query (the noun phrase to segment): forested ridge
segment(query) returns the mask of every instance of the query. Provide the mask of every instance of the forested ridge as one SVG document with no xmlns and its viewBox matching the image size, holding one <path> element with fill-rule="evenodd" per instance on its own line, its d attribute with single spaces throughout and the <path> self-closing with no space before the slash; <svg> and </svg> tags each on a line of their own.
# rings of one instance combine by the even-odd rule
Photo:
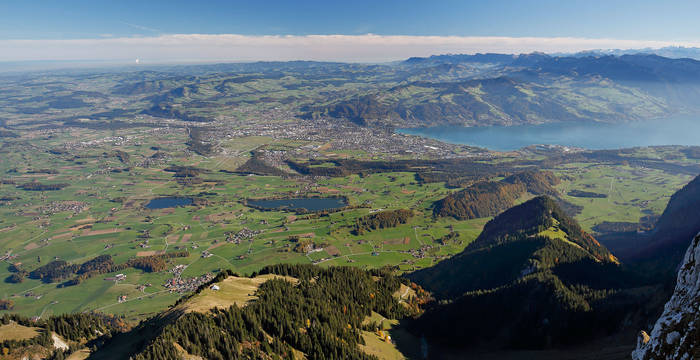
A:
<svg viewBox="0 0 700 360">
<path fill-rule="evenodd" d="M 450 195 L 436 202 L 433 209 L 433 213 L 437 216 L 444 217 L 450 216 L 461 220 L 479 218 L 494 216 L 511 206 L 516 199 L 525 191 L 525 186 L 521 184 L 509 184 L 500 182 L 487 181 L 476 183 L 465 189 L 456 193 Z"/>
<path fill-rule="evenodd" d="M 33 319 L 15 314 L 3 314 L 0 318 L 0 326 L 12 324 L 38 329 L 36 336 L 22 340 L 5 340 L 0 343 L 0 348 L 4 355 L 12 355 L 25 354 L 27 349 L 33 346 L 38 346 L 33 349 L 40 349 L 48 355 L 48 359 L 63 359 L 80 347 L 96 347 L 100 346 L 110 339 L 112 335 L 125 329 L 125 324 L 121 318 L 108 315 L 93 313 L 76 313 L 53 316 L 45 318 Z M 53 349 L 52 331 L 61 337 L 69 346 L 68 350 Z"/>
<path fill-rule="evenodd" d="M 479 237 L 461 253 L 434 266 L 409 274 L 409 278 L 442 298 L 443 302 L 432 304 L 422 316 L 411 323 L 410 328 L 417 335 L 423 334 L 432 341 L 449 347 L 484 346 L 538 349 L 561 345 L 570 345 L 613 333 L 640 308 L 639 304 L 648 298 L 647 280 L 620 265 L 612 254 L 588 234 L 549 197 L 540 196 L 505 211 L 487 223 Z M 458 327 L 449 329 L 444 325 L 448 322 L 462 324 Z"/>
<path fill-rule="evenodd" d="M 517 199 L 526 192 L 539 195 L 559 196 L 554 186 L 560 181 L 551 171 L 524 171 L 507 176 L 501 181 L 483 181 L 475 183 L 460 191 L 453 193 L 434 203 L 433 212 L 436 217 L 452 217 L 462 220 L 494 216 L 511 207 Z"/>
<path fill-rule="evenodd" d="M 482 232 L 477 238 L 467 249 L 474 249 L 497 245 L 522 239 L 539 233 L 551 227 L 556 223 L 559 229 L 565 233 L 570 241 L 576 244 L 600 261 L 609 261 L 611 253 L 596 240 L 582 229 L 574 219 L 567 215 L 553 199 L 545 196 L 540 196 L 510 209 L 487 223 Z"/>
<path fill-rule="evenodd" d="M 398 290 L 403 280 L 394 276 L 388 271 L 375 271 L 371 272 L 349 267 L 334 267 L 326 269 L 311 265 L 296 265 L 282 264 L 263 268 L 259 273 L 290 276 L 299 280 L 296 284 L 282 279 L 269 280 L 262 284 L 256 292 L 257 300 L 244 307 L 232 306 L 226 309 L 217 309 L 204 313 L 175 313 L 177 306 L 168 314 L 161 315 L 144 322 L 124 336 L 144 339 L 136 344 L 131 352 L 133 359 L 163 359 L 178 358 L 183 355 L 182 351 L 209 359 L 270 358 L 292 358 L 294 351 L 300 351 L 309 359 L 371 359 L 376 358 L 361 351 L 358 345 L 362 343 L 361 330 L 365 329 L 364 319 L 374 311 L 388 318 L 402 318 L 411 315 L 410 307 L 401 305 L 392 294 Z M 225 278 L 229 273 L 217 277 L 215 281 Z M 102 351 L 110 351 L 109 343 Z"/>
</svg>

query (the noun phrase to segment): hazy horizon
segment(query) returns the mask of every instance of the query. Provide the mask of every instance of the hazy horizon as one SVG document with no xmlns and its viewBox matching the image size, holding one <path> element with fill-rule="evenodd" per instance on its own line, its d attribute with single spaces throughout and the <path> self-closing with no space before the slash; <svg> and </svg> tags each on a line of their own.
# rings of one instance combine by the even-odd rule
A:
<svg viewBox="0 0 700 360">
<path fill-rule="evenodd" d="M 309 0 L 290 3 L 283 1 L 248 2 L 210 1 L 198 4 L 182 1 L 121 1 L 117 3 L 79 0 L 58 3 L 48 1 L 0 3 L 0 61 L 105 61 L 155 63 L 192 62 L 229 62 L 305 60 L 355 62 L 388 62 L 411 57 L 450 53 L 568 53 L 601 49 L 623 49 L 656 48 L 671 46 L 700 47 L 700 32 L 693 26 L 700 4 L 687 1 L 669 1 L 662 4 L 651 1 L 580 2 L 540 1 L 443 1 L 432 3 L 417 1 L 360 1 L 349 4 Z"/>
</svg>

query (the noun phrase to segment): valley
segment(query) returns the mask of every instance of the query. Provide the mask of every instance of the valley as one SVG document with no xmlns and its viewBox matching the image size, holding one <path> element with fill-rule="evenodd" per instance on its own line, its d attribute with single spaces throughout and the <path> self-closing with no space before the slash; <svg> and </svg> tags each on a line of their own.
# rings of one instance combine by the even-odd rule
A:
<svg viewBox="0 0 700 360">
<path fill-rule="evenodd" d="M 171 304 L 182 294 L 163 287 L 170 278 L 195 278 L 225 268 L 247 275 L 269 263 L 288 262 L 375 268 L 387 265 L 398 266 L 401 272 L 424 268 L 460 251 L 476 237 L 489 217 L 463 221 L 447 217 L 433 218 L 433 203 L 454 191 L 443 182 L 421 181 L 417 172 L 351 170 L 347 175 L 327 177 L 300 174 L 282 166 L 282 176 L 239 175 L 229 173 L 253 157 L 245 150 L 238 156 L 202 156 L 189 152 L 181 144 L 187 139 L 170 131 L 139 138 L 138 131 L 105 141 L 86 140 L 79 147 L 56 151 L 85 133 L 82 129 L 63 132 L 53 131 L 42 138 L 21 138 L 6 143 L 4 151 L 1 217 L 4 260 L 9 264 L 19 264 L 27 272 L 57 259 L 79 264 L 100 255 L 110 255 L 115 262 L 185 250 L 188 256 L 169 260 L 168 271 L 149 273 L 134 269 L 123 270 L 124 280 L 106 281 L 115 274 L 96 275 L 75 286 L 57 287 L 60 283 L 47 283 L 29 278 L 1 285 L 17 312 L 30 316 L 94 310 L 140 319 Z M 595 160 L 579 161 L 548 167 L 561 181 L 555 188 L 562 199 L 580 209 L 576 217 L 588 231 L 604 221 L 637 223 L 644 216 L 659 216 L 672 193 L 690 179 L 689 175 L 631 165 L 621 166 Z M 326 158 L 328 169 L 338 168 L 332 161 L 345 158 L 335 150 L 312 150 L 324 144 L 245 137 L 222 141 L 222 148 L 249 150 L 253 145 L 258 152 L 302 158 L 304 152 L 313 153 L 316 159 Z M 296 198 L 300 196 L 347 199 L 348 205 L 336 212 L 312 212 L 269 209 L 264 212 L 245 204 L 256 198 Z M 414 216 L 405 224 L 355 235 L 353 231 L 357 217 L 393 209 L 410 209 Z M 631 158 L 674 158 L 674 163 L 698 167 L 697 160 L 686 158 L 681 147 L 640 148 L 622 156 Z M 492 155 L 475 163 L 516 165 L 539 160 L 543 155 L 525 153 Z M 192 203 L 174 207 L 148 209 L 149 201 L 170 196 L 192 199 Z M 16 186 L 34 182 L 43 184 L 66 183 L 70 185 L 60 190 L 26 191 Z M 197 168 L 197 176 L 182 177 L 168 169 L 176 166 Z M 605 194 L 606 198 L 588 198 L 566 195 L 576 189 Z M 516 204 L 534 195 L 527 192 L 517 195 Z M 35 150 L 28 152 L 9 151 L 11 145 Z M 13 274 L 4 267 L 0 276 L 7 279 Z M 127 163 L 114 155 L 118 151 L 128 156 Z M 35 169 L 57 169 L 52 173 L 35 173 Z M 498 179 L 497 173 L 472 179 Z M 149 163 L 163 156 L 168 162 Z M 371 159 L 371 153 L 355 157 Z M 475 161 L 466 159 L 465 167 Z"/>
<path fill-rule="evenodd" d="M 155 67 L 149 70 L 104 72 L 72 71 L 1 76 L 0 82 L 12 91 L 0 92 L 0 303 L 4 327 L 36 335 L 3 341 L 17 358 L 33 347 L 45 349 L 52 334 L 89 358 L 231 358 L 270 355 L 320 359 L 331 352 L 355 358 L 423 357 L 426 352 L 459 358 L 465 351 L 527 358 L 530 350 L 555 359 L 563 348 L 580 347 L 590 357 L 610 351 L 611 358 L 632 349 L 634 333 L 648 325 L 669 294 L 673 263 L 679 261 L 695 222 L 683 217 L 696 204 L 694 179 L 700 172 L 700 148 L 678 136 L 679 144 L 636 143 L 630 128 L 650 126 L 649 118 L 673 116 L 694 120 L 697 85 L 693 74 L 683 91 L 664 93 L 657 86 L 677 83 L 679 67 L 700 75 L 699 62 L 646 56 L 562 58 L 534 54 L 507 57 L 491 55 L 412 59 L 389 65 L 295 62 Z M 427 126 L 466 126 L 479 137 L 501 125 L 516 139 L 482 143 L 416 136 Z M 582 146 L 572 128 L 590 126 L 593 121 L 602 129 L 616 127 L 627 136 Z M 521 132 L 522 127 L 563 126 L 555 141 L 539 144 Z M 195 328 L 228 335 L 199 338 Z M 68 322 L 88 332 L 76 334 L 59 325 Z M 456 319 L 463 325 L 453 332 L 443 325 Z M 602 65 L 612 63 L 628 70 L 619 74 Z M 654 255 L 657 250 L 667 255 L 661 262 Z"/>
</svg>

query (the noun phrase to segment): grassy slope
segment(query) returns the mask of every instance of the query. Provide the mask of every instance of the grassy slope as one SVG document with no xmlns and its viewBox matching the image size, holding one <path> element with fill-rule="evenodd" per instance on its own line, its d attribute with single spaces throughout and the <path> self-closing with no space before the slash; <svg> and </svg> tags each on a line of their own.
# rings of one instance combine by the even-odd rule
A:
<svg viewBox="0 0 700 360">
<path fill-rule="evenodd" d="M 244 306 L 251 301 L 256 300 L 254 294 L 260 285 L 266 281 L 275 278 L 284 278 L 290 281 L 295 281 L 294 278 L 278 276 L 270 274 L 266 274 L 254 278 L 236 277 L 229 277 L 215 284 L 221 288 L 217 291 L 209 288 L 203 290 L 198 294 L 191 298 L 180 307 L 187 312 L 206 312 L 213 308 L 227 308 L 235 304 L 240 307 Z"/>
</svg>

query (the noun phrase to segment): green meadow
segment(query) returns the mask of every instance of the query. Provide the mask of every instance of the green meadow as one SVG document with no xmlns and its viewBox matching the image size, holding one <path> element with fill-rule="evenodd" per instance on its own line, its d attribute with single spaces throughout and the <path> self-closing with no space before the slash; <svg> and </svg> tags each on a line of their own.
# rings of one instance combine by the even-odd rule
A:
<svg viewBox="0 0 700 360">
<path fill-rule="evenodd" d="M 12 144 L 12 151 L 3 151 L 0 166 L 0 252 L 5 255 L 5 264 L 0 269 L 0 279 L 9 277 L 12 263 L 28 272 L 57 258 L 77 264 L 108 253 L 118 264 L 134 258 L 187 249 L 189 256 L 169 259 L 168 268 L 185 265 L 181 278 L 190 278 L 228 268 L 241 274 L 251 274 L 266 265 L 281 262 L 368 267 L 397 266 L 400 272 L 424 268 L 459 252 L 478 236 L 488 218 L 460 221 L 450 218 L 433 218 L 432 203 L 455 190 L 442 183 L 419 183 L 413 172 L 385 173 L 313 178 L 290 175 L 285 177 L 244 175 L 231 172 L 250 158 L 254 149 L 297 150 L 316 143 L 257 137 L 231 138 L 219 144 L 223 151 L 207 158 L 186 150 L 184 134 L 170 131 L 143 133 L 137 129 L 120 135 L 127 140 L 106 139 L 108 134 L 84 130 L 69 130 L 48 135 L 26 135 Z M 27 278 L 21 283 L 0 282 L 0 297 L 14 301 L 14 311 L 31 317 L 82 311 L 98 311 L 121 315 L 136 321 L 172 305 L 183 294 L 169 291 L 162 285 L 175 275 L 168 271 L 149 273 L 128 267 L 125 281 L 106 280 L 117 273 L 100 274 L 72 287 Z M 637 222 L 642 216 L 660 214 L 672 193 L 690 180 L 690 176 L 643 168 L 595 163 L 569 163 L 551 168 L 563 180 L 557 188 L 565 199 L 584 208 L 576 217 L 587 230 L 603 221 Z M 286 211 L 261 211 L 244 205 L 247 198 L 281 198 L 294 196 L 344 196 L 351 207 L 337 212 L 300 214 Z M 414 216 L 405 224 L 355 235 L 353 231 L 357 219 L 374 211 L 410 208 Z M 193 197 L 196 201 L 194 205 L 167 209 L 149 209 L 144 206 L 152 199 L 165 196 Z M 172 165 L 191 166 L 205 170 L 197 176 L 202 182 L 183 183 L 166 169 Z M 16 186 L 35 181 L 44 184 L 68 184 L 59 191 L 26 191 Z M 357 151 L 320 151 L 321 156 L 363 158 L 368 155 Z M 581 198 L 566 195 L 574 189 L 606 194 L 607 198 Z M 226 239 L 246 228 L 256 234 L 237 243 Z M 313 252 L 294 250 L 298 240 L 313 243 Z M 145 165 L 156 153 L 168 154 L 164 161 Z M 443 244 L 439 239 L 453 231 L 459 236 Z M 115 149 L 129 154 L 126 160 L 115 157 Z M 643 149 L 645 157 L 656 153 L 655 149 Z M 496 157 L 492 161 L 497 163 L 508 159 Z M 75 144 L 66 150 L 66 142 Z"/>
</svg>

